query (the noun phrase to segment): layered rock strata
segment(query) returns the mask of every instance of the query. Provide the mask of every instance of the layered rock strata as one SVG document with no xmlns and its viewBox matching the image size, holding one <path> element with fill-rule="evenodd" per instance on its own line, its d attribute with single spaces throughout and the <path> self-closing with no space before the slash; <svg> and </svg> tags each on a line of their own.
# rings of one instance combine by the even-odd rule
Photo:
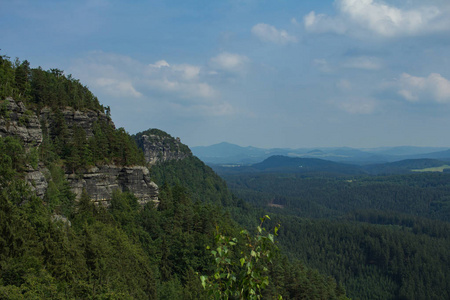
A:
<svg viewBox="0 0 450 300">
<path fill-rule="evenodd" d="M 152 201 L 158 204 L 158 186 L 150 180 L 148 167 L 142 166 L 132 166 L 126 167 L 114 165 L 106 165 L 91 168 L 82 174 L 66 174 L 67 178 L 73 191 L 79 198 L 84 188 L 93 201 L 107 206 L 114 190 L 127 191 L 132 192 L 138 198 L 140 205 Z M 17 137 L 23 141 L 26 149 L 39 146 L 44 138 L 41 123 L 51 136 L 55 129 L 57 113 L 48 108 L 43 108 L 39 113 L 39 118 L 34 111 L 27 110 L 22 102 L 16 103 L 12 98 L 8 98 L 0 103 L 0 137 L 12 136 Z M 96 121 L 104 121 L 114 126 L 110 118 L 103 113 L 90 110 L 78 111 L 69 107 L 60 111 L 70 135 L 75 125 L 85 130 L 87 138 L 93 136 L 93 126 Z M 24 177 L 39 197 L 43 198 L 47 189 L 48 183 L 44 174 L 50 174 L 41 164 L 36 171 L 30 165 Z"/>
<path fill-rule="evenodd" d="M 76 110 L 70 107 L 65 107 L 67 108 L 61 110 L 61 113 L 67 126 L 68 132 L 71 136 L 73 127 L 77 126 L 83 129 L 86 133 L 86 137 L 89 138 L 93 136 L 93 131 L 94 123 L 98 121 L 103 121 L 108 123 L 115 128 L 114 124 L 108 116 L 104 113 L 100 111 L 86 110 L 82 111 Z M 56 123 L 56 113 L 51 109 L 45 106 L 40 112 L 40 119 L 46 127 L 50 135 L 54 137 L 57 124 Z"/>
<path fill-rule="evenodd" d="M 136 141 L 139 147 L 143 150 L 146 161 L 151 165 L 165 162 L 173 160 L 181 160 L 193 155 L 190 150 L 186 145 L 182 144 L 179 138 L 174 138 L 167 134 L 160 131 L 157 131 L 162 133 L 156 134 L 143 134 L 138 136 Z"/>
<path fill-rule="evenodd" d="M 23 141 L 26 148 L 37 146 L 41 144 L 43 139 L 42 132 L 39 120 L 35 113 L 31 110 L 27 110 L 22 102 L 16 103 L 12 98 L 8 98 L 1 103 L 0 127 L 0 137 L 14 136 L 17 137 Z"/>
<path fill-rule="evenodd" d="M 107 165 L 103 166 L 90 168 L 80 175 L 74 174 L 68 175 L 68 180 L 73 192 L 76 193 L 78 200 L 81 195 L 84 188 L 94 202 L 107 206 L 111 198 L 113 192 L 118 189 L 123 192 L 127 191 L 132 193 L 137 197 L 140 204 L 144 204 L 150 201 L 158 203 L 158 188 L 156 184 L 150 180 L 149 171 L 146 167 L 141 166 L 121 167 L 113 165 Z"/>
</svg>

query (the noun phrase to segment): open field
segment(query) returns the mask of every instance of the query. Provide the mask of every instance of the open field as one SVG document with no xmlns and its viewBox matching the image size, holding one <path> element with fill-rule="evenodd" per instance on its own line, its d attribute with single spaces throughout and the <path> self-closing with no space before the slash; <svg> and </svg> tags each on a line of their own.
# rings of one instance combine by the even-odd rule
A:
<svg viewBox="0 0 450 300">
<path fill-rule="evenodd" d="M 420 169 L 414 169 L 411 171 L 418 172 L 443 172 L 444 169 L 446 169 L 450 168 L 450 166 L 448 165 L 441 165 L 443 166 L 435 167 Z"/>
</svg>

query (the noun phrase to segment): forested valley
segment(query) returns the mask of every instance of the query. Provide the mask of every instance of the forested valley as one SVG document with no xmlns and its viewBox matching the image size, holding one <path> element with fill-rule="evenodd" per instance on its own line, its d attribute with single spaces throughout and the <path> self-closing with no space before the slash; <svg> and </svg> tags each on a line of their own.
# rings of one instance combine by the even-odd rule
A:
<svg viewBox="0 0 450 300">
<path fill-rule="evenodd" d="M 116 129 L 110 117 L 110 109 L 101 105 L 95 96 L 77 80 L 57 69 L 46 71 L 39 68 L 31 68 L 29 62 L 17 59 L 13 62 L 6 56 L 0 56 L 0 118 L 4 131 L 0 140 L 0 299 L 209 299 L 213 298 L 272 299 L 347 299 L 345 288 L 328 273 L 309 267 L 299 260 L 289 258 L 284 251 L 278 251 L 276 232 L 279 226 L 267 218 L 263 209 L 257 209 L 231 193 L 222 179 L 196 157 L 147 166 L 144 157 L 134 138 L 122 128 Z M 77 197 L 67 180 L 68 176 L 81 179 L 86 170 L 104 166 L 146 166 L 150 169 L 151 178 L 159 187 L 158 202 L 147 201 L 143 206 L 134 194 L 125 190 L 115 189 L 107 206 L 96 204 L 85 190 Z M 41 144 L 22 140 L 9 131 L 13 127 L 29 129 L 35 119 L 41 117 L 42 139 Z M 74 112 L 92 113 L 99 119 L 87 130 L 78 126 L 69 126 L 63 114 L 67 108 Z M 38 186 L 28 180 L 27 175 L 43 170 L 48 186 L 42 196 L 37 195 Z M 26 112 L 16 121 L 17 113 L 9 110 L 13 102 Z M 51 118 L 49 127 L 43 123 L 42 118 Z"/>
<path fill-rule="evenodd" d="M 234 174 L 222 174 L 234 195 L 268 212 L 275 222 L 280 222 L 283 226 L 279 236 L 281 247 L 291 259 L 297 259 L 309 266 L 334 277 L 337 281 L 345 286 L 349 297 L 356 299 L 448 299 L 450 295 L 450 258 L 449 254 L 450 244 L 450 174 L 429 172 L 404 175 L 389 175 L 377 176 L 318 173 L 259 173 L 245 172 Z"/>
</svg>

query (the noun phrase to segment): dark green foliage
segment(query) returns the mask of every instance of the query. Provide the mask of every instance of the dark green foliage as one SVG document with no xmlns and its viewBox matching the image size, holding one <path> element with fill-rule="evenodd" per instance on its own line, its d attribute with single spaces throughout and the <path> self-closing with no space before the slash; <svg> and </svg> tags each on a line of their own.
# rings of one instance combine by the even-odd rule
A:
<svg viewBox="0 0 450 300">
<path fill-rule="evenodd" d="M 91 93 L 87 87 L 82 85 L 79 81 L 75 79 L 70 75 L 66 77 L 61 70 L 53 69 L 45 71 L 40 68 L 31 69 L 31 75 L 30 79 L 31 83 L 31 97 L 29 104 L 40 108 L 45 106 L 54 107 L 52 108 L 69 106 L 79 110 L 83 110 L 87 109 L 104 111 L 104 107 L 100 105 L 97 98 Z"/>
<path fill-rule="evenodd" d="M 277 234 L 279 225 L 274 228 L 274 233 L 270 233 L 263 227 L 263 223 L 268 216 L 264 216 L 261 220 L 260 224 L 257 228 L 256 234 L 252 237 L 245 229 L 240 232 L 243 244 L 240 251 L 236 251 L 239 242 L 236 237 L 230 238 L 220 233 L 218 227 L 215 237 L 215 244 L 211 249 L 211 254 L 214 258 L 215 264 L 214 274 L 208 277 L 204 275 L 200 276 L 202 285 L 212 298 L 217 299 L 262 299 L 263 295 L 263 290 L 269 285 L 268 266 L 274 262 L 272 260 L 278 249 L 276 246 L 274 238 Z"/>
<path fill-rule="evenodd" d="M 179 161 L 170 161 L 158 165 L 152 166 L 151 171 L 152 177 L 159 186 L 166 184 L 171 185 L 179 185 L 185 187 L 189 193 L 192 200 L 213 203 L 217 205 L 230 206 L 234 205 L 237 201 L 228 190 L 224 181 L 209 167 L 197 158 L 193 156 Z"/>
<path fill-rule="evenodd" d="M 27 113 L 32 114 L 36 112 L 39 116 L 41 108 L 49 106 L 52 110 L 53 125 L 49 133 L 46 124 L 42 124 L 44 139 L 43 143 L 39 150 L 41 159 L 47 164 L 62 159 L 67 171 L 76 172 L 93 165 L 107 163 L 123 165 L 145 165 L 145 160 L 142 152 L 137 146 L 134 140 L 123 128 L 115 129 L 111 122 L 99 121 L 94 126 L 94 136 L 88 139 L 84 130 L 76 125 L 72 128 L 69 128 L 62 112 L 66 107 L 80 111 L 92 110 L 98 112 L 106 112 L 109 118 L 110 112 L 109 106 L 105 109 L 99 102 L 97 98 L 84 86 L 70 75 L 65 77 L 63 70 L 55 69 L 45 71 L 40 68 L 31 69 L 29 61 L 20 62 L 17 58 L 14 64 L 5 56 L 0 56 L 0 101 L 10 96 L 17 101 L 23 101 L 28 109 Z M 8 118 L 9 112 L 6 108 L 6 102 L 0 102 L 0 117 Z"/>
<path fill-rule="evenodd" d="M 292 174 L 232 175 L 226 176 L 231 189 L 245 199 L 271 212 L 272 218 L 283 224 L 279 237 L 280 245 L 292 259 L 299 259 L 307 265 L 333 277 L 346 287 L 349 296 L 359 299 L 448 299 L 450 292 L 447 283 L 450 279 L 450 261 L 447 253 L 450 246 L 450 225 L 447 221 L 450 216 L 448 207 L 450 196 L 449 176 L 440 172 L 396 176 L 344 177 L 296 176 Z"/>
<path fill-rule="evenodd" d="M 45 106 L 56 108 L 60 108 L 68 106 L 72 107 L 78 110 L 84 110 L 89 109 L 103 112 L 105 108 L 99 104 L 98 99 L 84 86 L 70 75 L 66 77 L 62 71 L 57 69 L 52 69 L 46 72 L 40 68 L 30 69 L 30 64 L 27 60 L 20 62 L 17 58 L 14 64 L 10 62 L 9 58 L 5 56 L 0 56 L 0 100 L 10 97 L 24 102 L 30 108 L 35 108 L 39 109 Z"/>
<path fill-rule="evenodd" d="M 447 254 L 450 244 L 450 239 L 448 235 L 449 225 L 445 223 L 439 225 L 445 233 L 441 236 L 433 237 L 425 234 L 415 233 L 413 228 L 396 225 L 376 225 L 372 224 L 337 221 L 300 219 L 291 218 L 286 220 L 286 224 L 280 234 L 280 242 L 292 255 L 323 272 L 331 275 L 346 286 L 350 296 L 362 299 L 397 299 L 401 298 L 434 299 L 447 299 L 450 295 L 450 290 L 447 283 L 450 279 L 450 260 Z M 427 225 L 420 229 L 418 224 L 414 224 L 418 231 L 428 231 Z"/>
<path fill-rule="evenodd" d="M 11 97 L 17 95 L 15 80 L 15 75 L 14 66 L 11 62 L 7 56 L 0 56 L 0 101 L 7 97 Z"/>
<path fill-rule="evenodd" d="M 3 188 L 0 200 L 0 294 L 2 298 L 27 297 L 61 299 L 73 298 L 152 299 L 208 299 L 197 274 L 209 274 L 214 266 L 206 246 L 214 244 L 214 233 L 217 226 L 228 236 L 239 236 L 239 228 L 220 207 L 191 200 L 187 189 L 181 186 L 162 185 L 160 192 L 160 206 L 148 203 L 144 208 L 137 204 L 137 200 L 132 194 L 116 191 L 108 209 L 93 205 L 85 191 L 75 205 L 61 167 L 51 164 L 50 171 L 52 178 L 44 202 L 30 193 L 26 184 L 14 175 L 3 179 L 8 188 Z M 268 267 L 269 284 L 265 290 L 269 298 L 281 294 L 286 299 L 295 299 L 298 294 L 312 299 L 327 295 L 329 299 L 336 299 L 337 284 L 303 266 L 297 265 L 289 268 L 290 272 L 284 273 L 285 267 Z M 303 273 L 304 279 L 303 286 L 313 292 L 299 290 L 295 276 Z M 52 216 L 54 212 L 63 213 L 67 218 Z M 3 166 L 12 169 L 12 163 Z M 7 170 L 6 174 L 16 172 Z"/>
<path fill-rule="evenodd" d="M 238 196 L 259 206 L 284 207 L 284 213 L 305 217 L 330 217 L 339 216 L 354 210 L 373 209 L 418 215 L 435 219 L 450 221 L 450 175 L 441 173 L 419 173 L 421 174 L 386 176 L 333 177 L 303 176 L 292 174 L 262 174 L 232 175 L 224 176 L 233 192 Z"/>
<path fill-rule="evenodd" d="M 201 284 L 198 274 L 211 274 L 215 264 L 205 246 L 214 244 L 215 228 L 219 227 L 225 236 L 239 236 L 240 228 L 224 207 L 241 213 L 241 219 L 250 219 L 250 207 L 229 192 L 223 180 L 196 158 L 189 155 L 187 159 L 155 166 L 151 172 L 160 185 L 160 204 L 148 203 L 142 208 L 133 194 L 114 191 L 109 208 L 94 205 L 85 190 L 77 200 L 66 179 L 67 172 L 77 177 L 85 168 L 98 164 L 145 165 L 144 157 L 134 141 L 123 128 L 115 129 L 109 120 L 99 120 L 93 124 L 92 137 L 85 129 L 69 123 L 65 118 L 66 106 L 74 110 L 103 112 L 104 108 L 86 87 L 57 69 L 45 71 L 40 68 L 32 69 L 27 61 L 12 63 L 3 55 L 0 59 L 0 101 L 9 96 L 24 102 L 28 110 L 20 122 L 26 125 L 30 113 L 39 113 L 44 106 L 51 122 L 42 121 L 43 141 L 39 148 L 25 149 L 20 141 L 9 137 L 0 140 L 0 299 L 209 299 Z M 276 259 L 263 276 L 268 276 L 270 284 L 265 288 L 266 298 L 272 298 L 280 294 L 286 299 L 306 298 L 313 299 L 325 298 L 334 299 L 343 293 L 335 282 L 300 264 L 290 265 L 281 257 Z M 43 165 L 49 170 L 47 176 L 48 186 L 43 199 L 37 198 L 23 179 L 26 171 Z M 175 147 L 185 154 L 191 154 L 186 145 L 171 143 L 175 140 L 161 131 L 154 130 L 146 133 L 168 138 L 165 146 Z M 9 113 L 3 100 L 0 104 L 0 116 L 8 121 Z M 296 284 L 299 274 L 303 275 L 302 286 Z M 240 257 L 236 251 L 232 259 Z M 108 107 L 105 114 L 111 114 Z"/>
<path fill-rule="evenodd" d="M 93 124 L 93 136 L 87 139 L 85 130 L 78 126 L 71 128 L 72 134 L 70 134 L 65 121 L 59 109 L 55 110 L 55 130 L 51 136 L 45 129 L 43 133 L 44 140 L 40 148 L 41 159 L 48 164 L 61 159 L 67 171 L 71 173 L 81 172 L 90 166 L 105 164 L 130 165 L 145 165 L 145 161 L 143 153 L 137 146 L 135 142 L 123 128 L 116 129 L 110 124 L 104 121 L 98 121 Z"/>
<path fill-rule="evenodd" d="M 55 164 L 50 164 L 49 167 L 50 174 L 50 178 L 44 199 L 50 212 L 55 212 L 62 215 L 66 216 L 70 216 L 72 213 L 74 208 L 75 194 L 71 192 L 70 187 L 65 177 L 64 170 L 59 166 Z"/>
<path fill-rule="evenodd" d="M 22 144 L 19 139 L 11 137 L 7 137 L 5 138 L 0 138 L 0 156 L 1 154 L 0 163 L 3 165 L 2 168 L 5 173 L 1 175 L 8 177 L 8 170 L 11 171 L 22 172 L 26 169 L 27 158 L 24 152 Z"/>
<path fill-rule="evenodd" d="M 100 163 L 109 163 L 121 165 L 145 165 L 145 159 L 142 151 L 137 146 L 134 140 L 123 128 L 115 129 L 109 124 L 103 121 L 94 122 L 94 126 L 93 130 L 94 136 L 87 140 L 86 144 L 83 144 L 80 151 L 85 151 L 82 153 L 90 153 L 85 155 L 87 164 L 91 161 L 97 164 Z"/>
</svg>

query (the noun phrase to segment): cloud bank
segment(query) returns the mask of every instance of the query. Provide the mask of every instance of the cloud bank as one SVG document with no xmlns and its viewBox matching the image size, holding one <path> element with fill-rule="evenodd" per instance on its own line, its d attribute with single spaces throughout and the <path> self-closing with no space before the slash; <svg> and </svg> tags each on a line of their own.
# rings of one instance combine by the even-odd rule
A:
<svg viewBox="0 0 450 300">
<path fill-rule="evenodd" d="M 403 72 L 399 80 L 399 87 L 398 94 L 402 96 L 406 100 L 413 102 L 425 101 L 441 103 L 450 103 L 450 81 L 443 77 L 437 73 L 433 73 L 426 77 L 417 77 Z"/>
<path fill-rule="evenodd" d="M 220 92 L 208 82 L 208 72 L 201 66 L 183 63 L 179 64 L 172 64 L 165 60 L 160 60 L 147 64 L 134 60 L 127 56 L 101 52 L 92 52 L 86 57 L 78 60 L 71 70 L 78 76 L 87 82 L 89 86 L 104 94 L 124 100 L 138 98 L 150 101 L 164 97 L 166 106 L 181 111 L 191 112 L 193 114 L 216 115 L 223 115 L 233 113 L 233 108 L 230 104 L 220 100 Z M 237 70 L 246 61 L 246 57 L 227 53 L 223 53 L 216 58 L 217 66 L 227 70 Z"/>
<path fill-rule="evenodd" d="M 365 35 L 369 34 L 386 38 L 402 36 L 414 36 L 426 34 L 433 32 L 448 31 L 450 23 L 450 15 L 448 9 L 440 8 L 424 4 L 420 6 L 402 9 L 378 0 L 336 0 L 335 5 L 337 12 L 336 16 L 330 16 L 312 11 L 304 17 L 304 26 L 307 31 L 314 32 L 332 32 L 340 34 Z"/>
</svg>

